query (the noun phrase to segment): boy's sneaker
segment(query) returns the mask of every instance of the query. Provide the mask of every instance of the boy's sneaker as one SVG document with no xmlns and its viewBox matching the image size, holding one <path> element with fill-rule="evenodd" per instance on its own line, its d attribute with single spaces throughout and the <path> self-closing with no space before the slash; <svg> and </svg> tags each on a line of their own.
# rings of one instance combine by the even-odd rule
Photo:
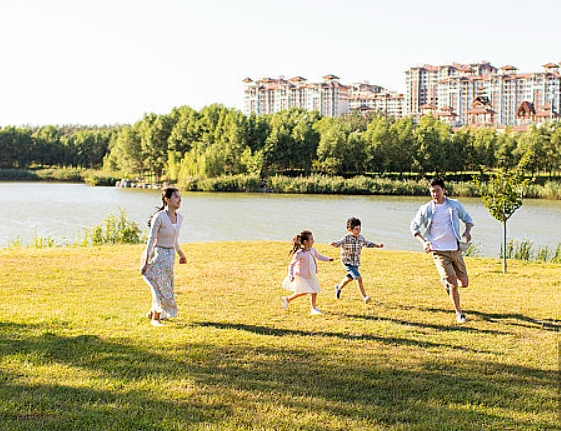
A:
<svg viewBox="0 0 561 431">
<path fill-rule="evenodd" d="M 467 320 L 464 314 L 465 313 L 457 313 L 456 316 L 456 321 L 461 324 L 466 323 Z"/>
<path fill-rule="evenodd" d="M 369 304 L 370 303 L 372 298 L 369 296 L 365 296 L 363 299 L 363 300 L 365 304 Z"/>
<path fill-rule="evenodd" d="M 337 283 L 335 286 L 335 295 L 337 299 L 340 299 L 341 293 L 341 289 L 340 291 L 339 286 Z"/>
<path fill-rule="evenodd" d="M 311 315 L 322 315 L 323 313 L 317 308 L 312 308 L 311 311 Z"/>
<path fill-rule="evenodd" d="M 289 304 L 289 302 L 286 296 L 283 296 L 281 299 L 281 301 L 282 305 L 285 310 L 288 308 Z"/>
</svg>

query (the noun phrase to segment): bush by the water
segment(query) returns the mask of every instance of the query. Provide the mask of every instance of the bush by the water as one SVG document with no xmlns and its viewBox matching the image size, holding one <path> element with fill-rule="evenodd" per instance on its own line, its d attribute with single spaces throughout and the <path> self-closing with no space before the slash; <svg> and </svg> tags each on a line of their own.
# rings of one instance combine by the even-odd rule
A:
<svg viewBox="0 0 561 431">
<path fill-rule="evenodd" d="M 101 224 L 88 228 L 84 228 L 81 236 L 77 239 L 68 241 L 63 239 L 58 239 L 51 236 L 39 236 L 35 230 L 34 235 L 33 244 L 24 244 L 20 237 L 9 241 L 9 248 L 21 248 L 27 246 L 31 246 L 37 249 L 74 246 L 81 247 L 104 245 L 129 244 L 139 244 L 146 241 L 146 233 L 142 231 L 136 222 L 129 220 L 126 210 L 119 207 L 118 214 L 108 214 Z"/>
<path fill-rule="evenodd" d="M 348 178 L 337 176 L 315 174 L 307 176 L 297 176 L 275 175 L 263 180 L 257 175 L 225 175 L 209 178 L 198 176 L 185 177 L 178 183 L 178 187 L 185 191 L 250 192 L 265 191 L 277 193 L 296 194 L 333 194 L 368 195 L 427 196 L 427 182 L 425 178 L 419 179 L 406 178 L 402 179 L 397 179 L 380 176 L 356 176 Z M 525 191 L 524 198 L 561 199 L 561 184 L 549 181 L 544 184 L 531 184 Z M 474 181 L 455 181 L 449 180 L 447 184 L 447 190 L 450 196 L 467 197 L 480 197 L 480 193 Z"/>
<path fill-rule="evenodd" d="M 530 240 L 524 240 L 520 241 L 516 239 L 512 239 L 507 243 L 506 252 L 506 258 L 510 259 L 528 261 L 546 262 L 557 263 L 561 263 L 561 242 L 555 247 L 545 246 L 541 246 L 537 249 L 534 249 L 533 242 Z M 503 254 L 503 252 L 501 248 L 501 258 Z"/>
<path fill-rule="evenodd" d="M 88 229 L 84 229 L 84 236 L 80 239 L 79 244 L 83 246 L 93 245 L 136 244 L 143 242 L 143 237 L 141 229 L 136 222 L 129 220 L 126 211 L 119 207 L 119 214 L 109 214 L 101 224 Z"/>
</svg>

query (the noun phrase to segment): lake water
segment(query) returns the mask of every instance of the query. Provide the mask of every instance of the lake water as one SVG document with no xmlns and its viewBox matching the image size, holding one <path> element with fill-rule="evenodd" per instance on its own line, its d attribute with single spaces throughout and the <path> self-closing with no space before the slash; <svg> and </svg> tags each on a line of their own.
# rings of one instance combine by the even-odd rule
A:
<svg viewBox="0 0 561 431">
<path fill-rule="evenodd" d="M 420 244 L 409 233 L 409 224 L 419 206 L 430 199 L 426 197 L 288 195 L 251 193 L 184 193 L 181 211 L 185 218 L 180 240 L 183 243 L 193 242 L 261 240 L 279 240 L 288 241 L 302 229 L 311 229 L 318 243 L 325 243 L 343 236 L 346 232 L 345 224 L 348 217 L 355 216 L 362 220 L 364 237 L 373 241 L 384 243 L 386 249 L 420 251 Z M 100 224 L 109 213 L 118 214 L 119 207 L 126 210 L 130 219 L 136 221 L 145 230 L 148 218 L 160 203 L 160 190 L 121 189 L 113 187 L 92 187 L 82 184 L 10 182 L 0 182 L 0 248 L 19 238 L 25 244 L 32 243 L 34 236 L 55 238 L 62 241 L 70 241 L 79 237 L 83 229 Z M 527 200 L 508 222 L 508 239 L 531 240 L 535 247 L 544 246 L 556 247 L 561 241 L 561 201 Z M 473 239 L 483 255 L 498 257 L 502 235 L 501 224 L 491 217 L 479 199 L 462 197 L 461 201 L 474 219 Z"/>
</svg>

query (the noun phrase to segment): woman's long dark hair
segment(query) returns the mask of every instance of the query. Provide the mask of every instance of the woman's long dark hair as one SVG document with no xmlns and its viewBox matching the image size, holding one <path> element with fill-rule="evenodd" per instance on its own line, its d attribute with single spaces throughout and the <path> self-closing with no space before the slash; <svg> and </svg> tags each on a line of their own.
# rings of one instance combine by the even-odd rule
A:
<svg viewBox="0 0 561 431">
<path fill-rule="evenodd" d="M 312 235 L 312 232 L 308 230 L 303 230 L 302 232 L 294 237 L 292 241 L 293 245 L 292 249 L 290 250 L 289 255 L 292 255 L 302 248 L 302 242 L 304 241 L 308 241 Z"/>
<path fill-rule="evenodd" d="M 148 227 L 151 227 L 151 224 L 152 220 L 156 214 L 166 209 L 166 199 L 170 199 L 173 195 L 175 193 L 180 191 L 177 188 L 173 187 L 167 187 L 163 189 L 162 188 L 161 198 L 162 202 L 162 206 L 160 207 L 155 207 L 157 208 L 156 212 L 152 214 L 148 221 Z"/>
</svg>

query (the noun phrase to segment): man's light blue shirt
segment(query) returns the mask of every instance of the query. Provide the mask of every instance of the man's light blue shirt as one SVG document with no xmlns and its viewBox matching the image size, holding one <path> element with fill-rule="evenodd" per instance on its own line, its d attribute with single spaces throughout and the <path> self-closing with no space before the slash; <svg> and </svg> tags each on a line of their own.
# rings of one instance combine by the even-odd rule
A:
<svg viewBox="0 0 561 431">
<path fill-rule="evenodd" d="M 430 232 L 431 225 L 434 214 L 435 213 L 436 205 L 434 201 L 430 201 L 420 207 L 415 217 L 411 222 L 410 227 L 411 233 L 414 235 L 418 233 L 421 234 L 421 229 L 425 229 L 425 232 Z M 472 218 L 459 201 L 454 199 L 446 198 L 449 205 L 449 211 L 452 223 L 453 232 L 459 243 L 462 237 L 460 231 L 460 220 L 464 223 L 473 225 Z"/>
</svg>

